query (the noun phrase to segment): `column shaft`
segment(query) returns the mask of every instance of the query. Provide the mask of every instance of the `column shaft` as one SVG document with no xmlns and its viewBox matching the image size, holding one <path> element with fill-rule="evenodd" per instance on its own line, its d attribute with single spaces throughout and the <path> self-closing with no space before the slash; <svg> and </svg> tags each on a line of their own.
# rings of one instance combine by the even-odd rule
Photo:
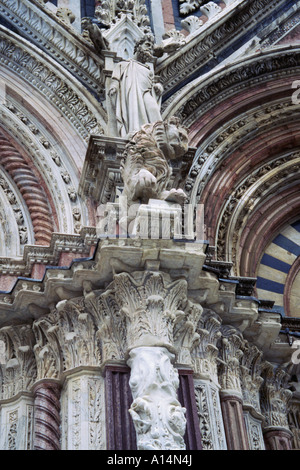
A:
<svg viewBox="0 0 300 470">
<path fill-rule="evenodd" d="M 60 450 L 60 395 L 61 393 L 59 384 L 50 382 L 41 382 L 34 389 L 34 450 Z"/>
<path fill-rule="evenodd" d="M 243 415 L 242 401 L 239 397 L 232 395 L 225 395 L 221 394 L 221 406 L 223 417 L 226 437 L 228 450 L 249 450 L 249 446 L 247 437 L 247 433 Z"/>
</svg>

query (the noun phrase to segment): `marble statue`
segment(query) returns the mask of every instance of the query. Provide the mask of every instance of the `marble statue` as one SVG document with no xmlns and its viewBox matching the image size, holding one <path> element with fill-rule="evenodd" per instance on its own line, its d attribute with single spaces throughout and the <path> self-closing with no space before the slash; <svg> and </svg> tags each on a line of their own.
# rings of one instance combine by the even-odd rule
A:
<svg viewBox="0 0 300 470">
<path fill-rule="evenodd" d="M 97 53 L 102 56 L 104 50 L 109 50 L 109 43 L 106 38 L 102 34 L 101 29 L 106 29 L 109 27 L 103 23 L 99 22 L 94 22 L 90 17 L 85 17 L 81 19 L 82 30 L 88 32 L 89 37 L 93 44 Z"/>
<path fill-rule="evenodd" d="M 186 198 L 186 196 L 182 189 L 169 189 L 169 185 L 172 172 L 169 162 L 183 156 L 188 151 L 188 137 L 186 128 L 182 127 L 178 118 L 173 117 L 165 121 L 160 120 L 154 123 L 143 125 L 140 131 L 134 134 L 128 144 L 124 153 L 121 168 L 121 172 L 124 183 L 124 188 L 123 195 L 126 196 L 128 205 L 136 203 L 147 204 L 150 198 L 164 200 L 172 202 L 183 203 Z"/>
<path fill-rule="evenodd" d="M 161 113 L 160 111 L 163 89 L 158 77 L 154 75 L 153 64 L 157 57 L 161 57 L 165 53 L 170 53 L 175 51 L 180 46 L 174 41 L 164 46 L 156 45 L 152 34 L 145 34 L 135 45 L 133 58 L 121 61 L 115 65 L 112 76 L 111 85 L 108 93 L 111 100 L 112 105 L 117 122 L 117 131 L 119 136 L 125 137 L 139 130 L 143 124 L 150 123 L 161 120 Z"/>
</svg>

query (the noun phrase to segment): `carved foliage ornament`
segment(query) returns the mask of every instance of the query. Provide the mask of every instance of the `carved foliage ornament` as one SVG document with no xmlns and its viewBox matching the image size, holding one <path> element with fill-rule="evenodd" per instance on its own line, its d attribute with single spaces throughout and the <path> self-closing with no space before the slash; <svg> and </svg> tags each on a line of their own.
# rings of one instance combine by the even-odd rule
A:
<svg viewBox="0 0 300 470">
<path fill-rule="evenodd" d="M 25 37 L 29 37 L 31 41 L 35 41 L 39 48 L 42 44 L 51 56 L 79 78 L 84 77 L 84 81 L 99 94 L 103 94 L 103 79 L 100 65 L 102 64 L 80 40 L 80 37 L 70 31 L 70 28 L 65 28 L 63 23 L 61 24 L 45 12 L 37 8 L 35 4 L 28 0 L 2 0 L 0 6 L 0 14 L 9 19 L 21 30 Z"/>
<path fill-rule="evenodd" d="M 150 31 L 150 20 L 148 14 L 147 8 L 145 4 L 145 0 L 104 0 L 96 7 L 95 12 L 95 17 L 103 23 L 109 26 L 113 26 L 114 23 L 120 18 L 122 14 L 130 15 L 131 18 L 137 26 L 141 28 L 145 32 Z"/>
<path fill-rule="evenodd" d="M 0 380 L 2 388 L 1 399 L 9 398 L 22 391 L 26 391 L 31 387 L 35 380 L 37 375 L 35 359 L 33 354 L 34 336 L 31 328 L 28 324 L 20 327 L 9 326 L 1 328 L 0 333 L 0 339 L 5 343 L 5 361 L 0 364 Z"/>
<path fill-rule="evenodd" d="M 19 45 L 15 44 L 13 40 L 2 35 L 0 42 L 0 62 L 7 67 L 7 66 L 41 92 L 61 111 L 77 130 L 80 135 L 86 140 L 90 134 L 103 133 L 103 130 L 87 103 L 83 102 L 82 98 L 51 68 L 43 63 Z"/>
<path fill-rule="evenodd" d="M 185 280 L 172 281 L 169 276 L 163 273 L 147 272 L 137 272 L 132 275 L 122 273 L 115 276 L 114 287 L 115 285 L 115 298 L 126 321 L 127 329 L 127 339 L 129 350 L 133 347 L 145 345 L 167 345 L 172 349 L 174 344 L 173 331 L 174 325 L 178 316 L 185 315 L 181 309 L 185 307 L 187 284 Z"/>
</svg>

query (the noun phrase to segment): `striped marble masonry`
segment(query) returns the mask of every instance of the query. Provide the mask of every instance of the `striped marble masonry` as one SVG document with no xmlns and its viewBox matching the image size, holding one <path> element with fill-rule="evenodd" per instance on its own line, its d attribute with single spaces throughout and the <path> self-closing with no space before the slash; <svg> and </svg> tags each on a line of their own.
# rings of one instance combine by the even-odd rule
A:
<svg viewBox="0 0 300 470">
<path fill-rule="evenodd" d="M 274 307 L 284 315 L 286 313 L 284 307 L 285 304 L 284 299 L 286 283 L 292 268 L 295 264 L 300 255 L 300 220 L 285 227 L 275 238 L 266 250 L 263 256 L 258 270 L 257 281 L 257 294 L 260 299 L 269 300 L 273 300 L 275 303 Z M 293 278 L 293 282 L 290 289 L 289 304 L 290 315 L 294 317 L 300 317 L 300 272 L 299 270 Z"/>
</svg>

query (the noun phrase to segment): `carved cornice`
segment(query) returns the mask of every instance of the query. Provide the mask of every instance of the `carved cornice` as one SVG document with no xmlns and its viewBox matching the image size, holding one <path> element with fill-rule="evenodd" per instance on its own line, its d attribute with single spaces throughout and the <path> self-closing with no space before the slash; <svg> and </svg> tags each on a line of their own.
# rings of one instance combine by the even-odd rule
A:
<svg viewBox="0 0 300 470">
<path fill-rule="evenodd" d="M 73 261 L 67 266 L 54 265 L 46 267 L 45 273 L 42 280 L 18 278 L 11 291 L 0 293 L 0 323 L 8 321 L 7 313 L 11 318 L 19 318 L 21 310 L 27 319 L 31 318 L 35 309 L 38 316 L 49 311 L 49 305 L 58 301 L 82 295 L 86 281 L 90 281 L 94 287 L 101 288 L 113 280 L 114 273 L 123 272 L 132 272 L 136 270 L 144 270 L 155 251 L 156 263 L 165 271 L 178 278 L 178 270 L 182 269 L 182 277 L 186 279 L 191 289 L 195 289 L 200 283 L 200 276 L 205 257 L 204 250 L 206 244 L 177 242 L 175 247 L 172 240 L 144 240 L 142 244 L 139 240 L 129 239 L 109 239 L 101 240 L 93 256 L 86 259 L 81 259 L 87 251 L 87 247 L 95 246 L 97 240 L 94 228 L 83 228 L 81 232 L 82 236 L 59 234 L 54 234 L 50 247 L 25 247 L 24 260 L 28 259 L 29 263 L 37 261 L 41 264 L 46 264 L 49 255 L 53 264 L 55 259 L 54 255 L 71 252 Z M 184 267 L 178 266 L 179 258 L 184 262 Z M 16 266 L 17 262 L 10 262 L 12 266 Z M 182 258 L 180 253 L 185 253 Z M 79 253 L 79 258 L 75 255 Z"/>
<path fill-rule="evenodd" d="M 4 275 L 19 276 L 26 277 L 29 281 L 33 266 L 36 264 L 52 266 L 58 266 L 60 257 L 62 253 L 71 253 L 75 254 L 79 257 L 83 256 L 88 257 L 90 253 L 91 248 L 97 244 L 96 232 L 95 228 L 89 227 L 84 227 L 79 234 L 62 234 L 52 233 L 51 240 L 49 246 L 40 246 L 26 245 L 24 248 L 23 258 L 19 259 L 2 257 L 0 260 L 0 274 Z"/>
<path fill-rule="evenodd" d="M 95 54 L 92 46 L 72 28 L 62 21 L 49 10 L 44 9 L 37 0 L 2 0 L 0 7 L 0 14 L 16 28 L 21 34 L 56 60 L 79 80 L 83 82 L 99 96 L 103 94 L 103 77 L 101 71 L 103 67 L 103 61 Z"/>
</svg>

